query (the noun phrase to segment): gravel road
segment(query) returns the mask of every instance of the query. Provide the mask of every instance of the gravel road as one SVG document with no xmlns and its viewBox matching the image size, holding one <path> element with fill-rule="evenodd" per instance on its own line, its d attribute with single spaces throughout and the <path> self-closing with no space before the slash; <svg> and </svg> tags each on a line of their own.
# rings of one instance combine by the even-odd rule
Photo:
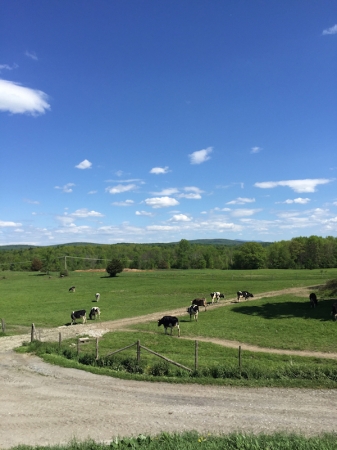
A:
<svg viewBox="0 0 337 450">
<path fill-rule="evenodd" d="M 66 444 L 72 439 L 84 440 L 89 438 L 99 441 L 108 441 L 117 436 L 135 436 L 139 434 L 157 434 L 161 432 L 178 432 L 196 430 L 202 434 L 209 432 L 224 433 L 235 431 L 271 433 L 277 431 L 295 432 L 310 435 L 336 431 L 337 415 L 336 391 L 327 390 L 259 388 L 238 388 L 171 384 L 128 381 L 92 374 L 79 370 L 63 368 L 46 363 L 35 356 L 15 353 L 12 348 L 27 340 L 27 336 L 0 338 L 0 371 L 1 393 L 0 424 L 0 449 L 8 449 L 17 445 L 45 445 Z M 116 321 L 114 327 L 105 323 L 91 325 L 90 335 L 99 335 L 111 329 L 124 328 L 130 321 Z M 64 332 L 80 334 L 83 325 L 68 327 Z M 57 339 L 58 330 L 44 330 L 44 336 Z M 153 316 L 146 316 L 147 320 Z"/>
</svg>

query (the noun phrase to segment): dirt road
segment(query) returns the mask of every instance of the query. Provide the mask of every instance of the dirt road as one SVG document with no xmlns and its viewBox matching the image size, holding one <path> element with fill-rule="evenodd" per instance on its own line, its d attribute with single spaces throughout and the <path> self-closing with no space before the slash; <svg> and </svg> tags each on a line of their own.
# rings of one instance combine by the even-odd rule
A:
<svg viewBox="0 0 337 450">
<path fill-rule="evenodd" d="M 99 441 L 108 441 L 117 436 L 134 436 L 140 434 L 156 434 L 163 431 L 176 432 L 196 430 L 202 434 L 209 432 L 226 433 L 231 431 L 262 432 L 270 433 L 276 431 L 300 432 L 310 436 L 325 431 L 336 431 L 337 407 L 336 392 L 329 390 L 209 387 L 128 381 L 50 365 L 33 356 L 17 354 L 11 349 L 29 338 L 25 336 L 0 338 L 0 375 L 1 397 L 0 420 L 0 448 L 7 449 L 19 444 L 36 445 L 48 445 L 68 443 L 72 438 L 83 440 L 89 438 Z M 92 335 L 100 335 L 112 329 L 124 328 L 133 323 L 132 318 L 119 321 L 92 325 L 84 330 Z M 67 327 L 61 332 L 67 335 L 84 333 L 82 324 L 75 327 Z M 59 330 L 42 330 L 43 339 L 57 339 Z M 156 320 L 157 315 L 143 316 L 142 320 Z"/>
</svg>

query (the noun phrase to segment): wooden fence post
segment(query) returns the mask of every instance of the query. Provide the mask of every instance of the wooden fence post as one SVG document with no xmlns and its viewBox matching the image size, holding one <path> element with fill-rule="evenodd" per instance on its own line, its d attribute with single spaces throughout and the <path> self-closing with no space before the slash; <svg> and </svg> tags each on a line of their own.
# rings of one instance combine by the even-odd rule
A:
<svg viewBox="0 0 337 450">
<path fill-rule="evenodd" d="M 32 343 L 35 339 L 35 334 L 36 334 L 34 322 L 31 327 L 31 341 Z"/>
<path fill-rule="evenodd" d="M 59 332 L 59 349 L 61 346 L 61 340 L 62 342 L 61 332 Z"/>
<path fill-rule="evenodd" d="M 4 319 L 1 319 L 2 332 L 5 333 L 6 327 L 6 325 Z"/>
<path fill-rule="evenodd" d="M 80 347 L 80 340 L 78 337 L 77 346 L 77 357 L 79 355 Z"/>
<path fill-rule="evenodd" d="M 195 340 L 195 372 L 198 368 L 198 342 L 199 341 Z"/>
<path fill-rule="evenodd" d="M 99 339 L 100 338 L 96 337 L 96 360 L 98 360 L 99 356 Z"/>
<path fill-rule="evenodd" d="M 140 345 L 140 340 L 137 340 L 137 362 L 139 365 L 140 361 L 140 354 L 141 350 Z"/>
<path fill-rule="evenodd" d="M 239 355 L 238 353 L 239 357 L 239 368 L 240 378 L 241 376 L 241 369 L 242 367 L 241 362 L 242 364 L 241 357 L 241 346 L 239 346 Z"/>
</svg>

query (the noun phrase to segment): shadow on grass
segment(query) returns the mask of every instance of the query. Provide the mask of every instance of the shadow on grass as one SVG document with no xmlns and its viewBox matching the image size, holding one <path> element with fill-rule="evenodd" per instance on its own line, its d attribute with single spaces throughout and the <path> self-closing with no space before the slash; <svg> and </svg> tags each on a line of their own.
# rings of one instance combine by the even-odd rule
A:
<svg viewBox="0 0 337 450">
<path fill-rule="evenodd" d="M 316 319 L 320 321 L 332 321 L 331 312 L 331 308 L 336 299 L 320 299 L 315 309 L 311 308 L 309 302 L 284 302 L 274 303 L 270 302 L 259 305 L 240 304 L 240 306 L 233 307 L 232 311 L 237 313 L 262 317 L 266 319 L 284 319 L 293 318 Z"/>
</svg>

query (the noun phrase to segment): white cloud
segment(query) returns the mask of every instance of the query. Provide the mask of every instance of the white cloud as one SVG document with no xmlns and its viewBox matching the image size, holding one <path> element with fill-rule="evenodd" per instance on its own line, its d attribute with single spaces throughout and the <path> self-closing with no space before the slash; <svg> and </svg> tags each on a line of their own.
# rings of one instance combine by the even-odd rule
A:
<svg viewBox="0 0 337 450">
<path fill-rule="evenodd" d="M 0 74 L 2 70 L 12 70 L 17 68 L 19 66 L 16 64 L 14 64 L 11 66 L 7 64 L 0 64 Z"/>
<path fill-rule="evenodd" d="M 238 210 L 233 210 L 231 214 L 234 217 L 244 217 L 253 215 L 261 211 L 261 209 L 236 209 Z"/>
<path fill-rule="evenodd" d="M 171 197 L 165 196 L 163 197 L 159 197 L 149 198 L 145 200 L 145 203 L 150 206 L 154 208 L 158 208 L 169 207 L 179 205 L 179 202 L 175 199 Z"/>
<path fill-rule="evenodd" d="M 28 57 L 36 61 L 38 60 L 38 58 L 35 52 L 31 52 L 27 51 L 26 50 L 25 55 Z"/>
<path fill-rule="evenodd" d="M 134 201 L 132 200 L 124 200 L 126 201 L 114 202 L 113 201 L 112 205 L 117 206 L 130 206 L 134 204 Z"/>
<path fill-rule="evenodd" d="M 202 198 L 200 194 L 192 193 L 187 193 L 185 194 L 183 193 L 178 196 L 179 198 L 196 199 L 200 199 Z"/>
<path fill-rule="evenodd" d="M 28 199 L 24 199 L 24 203 L 25 202 L 29 204 L 33 204 L 37 205 L 40 204 L 39 201 L 36 201 Z"/>
<path fill-rule="evenodd" d="M 96 190 L 91 190 L 93 191 L 89 191 L 88 194 L 91 195 L 96 194 L 99 192 Z"/>
<path fill-rule="evenodd" d="M 92 164 L 91 162 L 86 159 L 84 160 L 77 165 L 76 164 L 75 168 L 82 169 L 86 169 L 91 168 Z"/>
<path fill-rule="evenodd" d="M 146 229 L 150 231 L 168 231 L 177 230 L 177 227 L 173 226 L 157 225 L 153 225 L 151 226 L 147 226 Z"/>
<path fill-rule="evenodd" d="M 136 185 L 135 184 L 131 184 L 125 185 L 119 184 L 119 185 L 112 187 L 107 187 L 106 190 L 108 192 L 111 194 L 117 194 L 130 191 L 136 189 Z"/>
<path fill-rule="evenodd" d="M 292 203 L 299 204 L 305 204 L 311 201 L 310 200 L 309 198 L 299 198 L 301 197 L 294 199 L 287 199 L 286 201 L 282 202 L 277 202 L 277 203 L 294 204 Z"/>
<path fill-rule="evenodd" d="M 13 114 L 30 114 L 34 116 L 45 113 L 50 107 L 47 94 L 41 91 L 28 88 L 7 80 L 0 79 L 0 111 L 7 111 Z"/>
<path fill-rule="evenodd" d="M 153 215 L 153 213 L 144 211 L 137 211 L 134 213 L 138 216 L 147 216 L 152 217 Z"/>
<path fill-rule="evenodd" d="M 176 214 L 169 220 L 177 222 L 190 222 L 192 219 L 187 216 L 188 215 L 182 214 Z"/>
<path fill-rule="evenodd" d="M 179 198 L 196 199 L 200 199 L 202 198 L 200 194 L 204 192 L 205 191 L 203 191 L 197 187 L 191 186 L 187 187 L 185 187 L 184 190 L 187 193 L 183 193 L 179 195 Z"/>
<path fill-rule="evenodd" d="M 9 221 L 1 221 L 0 219 L 0 227 L 13 227 L 22 226 L 22 224 L 21 223 L 17 223 Z"/>
<path fill-rule="evenodd" d="M 262 149 L 261 147 L 256 146 L 251 148 L 251 152 L 249 153 L 256 154 L 254 153 L 259 153 Z"/>
<path fill-rule="evenodd" d="M 325 179 L 305 179 L 301 180 L 292 180 L 273 182 L 274 181 L 264 182 L 258 182 L 253 185 L 259 188 L 265 189 L 269 188 L 274 188 L 279 186 L 288 187 L 299 193 L 311 193 L 316 191 L 316 186 L 322 184 L 326 184 L 331 182 L 333 180 Z"/>
<path fill-rule="evenodd" d="M 103 217 L 104 215 L 98 212 L 94 211 L 90 211 L 86 208 L 76 210 L 76 211 L 70 215 L 73 217 L 79 218 L 96 217 Z"/>
<path fill-rule="evenodd" d="M 67 184 L 61 187 L 62 186 L 55 186 L 55 189 L 59 189 L 63 191 L 65 193 L 69 193 L 73 192 L 72 187 L 72 186 L 76 186 L 75 185 L 74 183 L 67 183 Z"/>
<path fill-rule="evenodd" d="M 153 195 L 166 196 L 174 195 L 179 193 L 179 190 L 176 188 L 166 188 L 159 192 L 153 192 Z"/>
<path fill-rule="evenodd" d="M 327 29 L 323 30 L 322 35 L 330 35 L 337 34 L 337 24 Z"/>
<path fill-rule="evenodd" d="M 200 164 L 210 159 L 210 154 L 213 150 L 213 148 L 212 147 L 208 147 L 208 148 L 197 151 L 194 152 L 188 155 L 190 159 L 190 163 L 193 164 Z"/>
<path fill-rule="evenodd" d="M 165 174 L 169 172 L 169 167 L 167 166 L 163 168 L 159 167 L 152 168 L 150 171 L 150 173 L 158 175 L 159 174 Z"/>
<path fill-rule="evenodd" d="M 255 202 L 255 198 L 243 198 L 239 197 L 234 200 L 228 202 L 225 204 L 242 204 L 251 203 Z"/>
</svg>

